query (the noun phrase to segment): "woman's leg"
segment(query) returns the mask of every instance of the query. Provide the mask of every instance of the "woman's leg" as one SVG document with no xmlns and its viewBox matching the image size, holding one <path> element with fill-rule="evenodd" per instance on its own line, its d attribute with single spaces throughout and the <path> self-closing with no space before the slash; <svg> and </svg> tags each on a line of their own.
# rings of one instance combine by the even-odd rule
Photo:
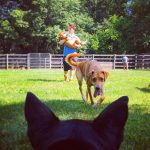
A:
<svg viewBox="0 0 150 150">
<path fill-rule="evenodd" d="M 128 62 L 126 62 L 126 68 L 128 71 Z"/>
<path fill-rule="evenodd" d="M 67 81 L 68 79 L 68 71 L 64 71 L 64 80 Z"/>
<path fill-rule="evenodd" d="M 63 60 L 64 74 L 64 80 L 67 81 L 68 81 L 68 70 L 72 69 L 71 68 L 71 66 L 65 61 L 65 57 L 64 56 Z"/>
</svg>

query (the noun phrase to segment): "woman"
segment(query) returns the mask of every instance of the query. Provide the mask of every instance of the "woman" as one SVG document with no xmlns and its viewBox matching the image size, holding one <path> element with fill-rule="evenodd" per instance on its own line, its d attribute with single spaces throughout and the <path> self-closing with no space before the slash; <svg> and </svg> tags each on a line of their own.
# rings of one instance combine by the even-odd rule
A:
<svg viewBox="0 0 150 150">
<path fill-rule="evenodd" d="M 76 44 L 75 41 L 80 41 L 79 37 L 75 35 L 76 27 L 76 25 L 74 24 L 69 24 L 68 29 L 68 31 L 65 36 L 66 36 L 66 39 L 71 43 L 73 43 L 73 48 L 70 47 L 65 44 L 66 40 L 61 40 L 60 39 L 59 44 L 62 45 L 64 44 L 63 55 L 63 61 L 64 73 L 64 77 L 65 81 L 68 81 L 68 72 L 70 69 L 70 74 L 69 81 L 72 80 L 73 80 L 74 73 L 75 69 L 75 67 L 69 65 L 65 60 L 65 59 L 68 54 L 75 53 L 78 47 L 79 49 L 81 46 L 81 44 Z"/>
</svg>

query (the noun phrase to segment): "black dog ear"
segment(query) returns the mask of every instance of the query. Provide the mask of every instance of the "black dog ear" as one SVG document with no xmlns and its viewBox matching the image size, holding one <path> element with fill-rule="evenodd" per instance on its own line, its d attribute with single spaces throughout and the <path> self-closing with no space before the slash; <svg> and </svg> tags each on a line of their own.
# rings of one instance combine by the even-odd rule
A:
<svg viewBox="0 0 150 150">
<path fill-rule="evenodd" d="M 33 94 L 30 92 L 28 92 L 26 97 L 25 108 L 25 117 L 27 121 L 28 125 L 28 127 L 34 127 L 34 128 L 38 127 L 42 124 L 50 123 L 51 125 L 56 122 L 59 121 L 59 120 L 49 108 L 43 103 Z"/>
<path fill-rule="evenodd" d="M 107 141 L 109 138 L 109 142 L 107 143 L 114 143 L 118 149 L 123 139 L 123 132 L 126 121 L 128 117 L 128 98 L 127 96 L 123 96 L 109 105 L 93 122 L 94 129 L 96 130 L 99 135 L 106 135 L 103 137 L 107 138 Z"/>
</svg>

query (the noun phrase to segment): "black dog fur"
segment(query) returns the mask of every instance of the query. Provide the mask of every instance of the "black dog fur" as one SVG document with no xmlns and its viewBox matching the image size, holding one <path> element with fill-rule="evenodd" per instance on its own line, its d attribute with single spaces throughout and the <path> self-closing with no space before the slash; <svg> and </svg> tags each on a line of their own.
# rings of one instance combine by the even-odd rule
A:
<svg viewBox="0 0 150 150">
<path fill-rule="evenodd" d="M 59 118 L 55 116 L 53 112 L 33 94 L 29 92 L 27 95 L 25 105 L 25 116 L 27 121 L 28 127 L 28 136 L 30 141 L 32 145 L 35 150 L 118 150 L 123 140 L 124 127 L 128 116 L 128 97 L 124 96 L 120 98 L 112 103 L 95 119 L 93 121 L 76 119 L 63 121 L 59 120 Z"/>
</svg>

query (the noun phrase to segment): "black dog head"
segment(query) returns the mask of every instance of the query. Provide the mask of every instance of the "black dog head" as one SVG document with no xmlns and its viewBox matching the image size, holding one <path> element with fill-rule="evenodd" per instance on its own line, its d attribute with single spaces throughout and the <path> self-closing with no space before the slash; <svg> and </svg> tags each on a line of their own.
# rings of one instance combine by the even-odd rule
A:
<svg viewBox="0 0 150 150">
<path fill-rule="evenodd" d="M 73 119 L 74 120 L 60 121 L 54 114 L 50 109 L 35 96 L 31 93 L 28 93 L 26 98 L 25 109 L 25 115 L 28 125 L 28 134 L 30 141 L 32 145 L 35 150 L 118 150 L 123 139 L 123 133 L 125 124 L 128 116 L 128 97 L 124 96 L 115 101 L 106 108 L 97 118 L 92 121 Z"/>
</svg>

